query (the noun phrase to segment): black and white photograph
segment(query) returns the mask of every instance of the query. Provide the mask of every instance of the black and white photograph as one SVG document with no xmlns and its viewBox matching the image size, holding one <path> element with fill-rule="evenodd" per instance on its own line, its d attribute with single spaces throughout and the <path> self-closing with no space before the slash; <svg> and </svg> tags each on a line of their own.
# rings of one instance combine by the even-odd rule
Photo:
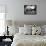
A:
<svg viewBox="0 0 46 46">
<path fill-rule="evenodd" d="M 46 46 L 46 0 L 0 0 L 0 46 Z"/>
<path fill-rule="evenodd" d="M 37 13 L 37 5 L 24 5 L 24 14 L 27 15 L 36 15 Z"/>
</svg>

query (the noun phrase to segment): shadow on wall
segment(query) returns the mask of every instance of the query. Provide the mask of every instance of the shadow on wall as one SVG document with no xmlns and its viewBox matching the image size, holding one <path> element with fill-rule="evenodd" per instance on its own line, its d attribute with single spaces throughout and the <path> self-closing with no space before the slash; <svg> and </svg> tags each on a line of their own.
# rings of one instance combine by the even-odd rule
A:
<svg viewBox="0 0 46 46">
<path fill-rule="evenodd" d="M 32 24 L 41 25 L 46 25 L 46 21 L 20 21 L 10 20 L 6 20 L 6 26 L 24 26 L 24 24 L 30 25 L 30 24 L 34 25 Z"/>
</svg>

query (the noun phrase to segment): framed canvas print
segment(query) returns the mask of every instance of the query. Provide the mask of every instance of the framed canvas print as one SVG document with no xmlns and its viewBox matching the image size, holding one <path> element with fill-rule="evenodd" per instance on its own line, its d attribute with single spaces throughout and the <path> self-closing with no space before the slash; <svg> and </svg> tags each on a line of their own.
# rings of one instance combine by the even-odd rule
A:
<svg viewBox="0 0 46 46">
<path fill-rule="evenodd" d="M 27 15 L 36 15 L 37 13 L 37 5 L 24 5 L 24 14 Z"/>
</svg>

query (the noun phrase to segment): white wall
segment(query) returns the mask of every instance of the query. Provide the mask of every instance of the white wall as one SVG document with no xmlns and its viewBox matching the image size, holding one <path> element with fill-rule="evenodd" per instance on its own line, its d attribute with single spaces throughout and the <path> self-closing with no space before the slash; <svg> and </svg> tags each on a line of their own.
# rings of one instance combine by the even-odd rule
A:
<svg viewBox="0 0 46 46">
<path fill-rule="evenodd" d="M 0 4 L 6 4 L 7 6 L 7 10 L 8 14 L 7 14 L 6 18 L 10 20 L 23 21 L 46 21 L 46 0 L 40 0 L 40 3 L 39 0 L 0 0 Z M 37 6 L 37 15 L 31 15 L 29 16 L 30 15 L 25 16 L 27 15 L 24 15 L 24 6 L 25 4 L 30 5 L 36 4 Z"/>
</svg>

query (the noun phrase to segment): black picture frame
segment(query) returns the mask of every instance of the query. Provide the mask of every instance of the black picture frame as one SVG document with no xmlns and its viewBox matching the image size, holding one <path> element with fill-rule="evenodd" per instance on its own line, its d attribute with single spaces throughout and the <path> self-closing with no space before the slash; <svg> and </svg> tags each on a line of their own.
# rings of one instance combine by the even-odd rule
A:
<svg viewBox="0 0 46 46">
<path fill-rule="evenodd" d="M 37 5 L 24 5 L 24 14 L 27 15 L 36 15 L 37 13 Z"/>
</svg>

